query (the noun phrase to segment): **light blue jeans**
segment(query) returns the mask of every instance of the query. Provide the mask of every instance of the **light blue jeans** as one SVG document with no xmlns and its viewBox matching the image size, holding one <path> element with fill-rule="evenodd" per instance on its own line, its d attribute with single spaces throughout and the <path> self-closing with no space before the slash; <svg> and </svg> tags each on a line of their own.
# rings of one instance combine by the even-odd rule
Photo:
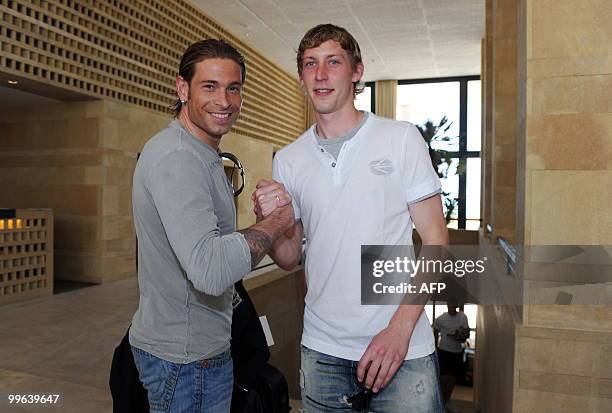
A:
<svg viewBox="0 0 612 413">
<path fill-rule="evenodd" d="M 349 412 L 354 411 L 345 399 L 360 392 L 363 388 L 356 378 L 358 362 L 343 359 L 327 355 L 302 346 L 300 380 L 303 408 L 305 413 L 334 412 Z M 372 398 L 368 409 L 361 412 L 390 413 L 445 413 L 440 394 L 437 357 L 435 352 L 430 355 L 421 358 L 404 361 L 389 384 Z"/>
<path fill-rule="evenodd" d="M 230 349 L 212 358 L 198 361 L 187 364 L 178 364 L 163 360 L 147 352 L 132 346 L 132 351 L 140 379 L 147 391 L 151 413 L 226 413 L 230 411 L 233 382 L 233 366 Z"/>
</svg>

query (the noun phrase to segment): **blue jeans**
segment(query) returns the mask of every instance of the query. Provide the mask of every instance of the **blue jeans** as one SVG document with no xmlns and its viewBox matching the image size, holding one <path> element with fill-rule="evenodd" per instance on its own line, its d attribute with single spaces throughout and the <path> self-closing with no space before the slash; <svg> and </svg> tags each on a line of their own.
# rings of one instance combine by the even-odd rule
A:
<svg viewBox="0 0 612 413">
<path fill-rule="evenodd" d="M 163 360 L 147 352 L 132 346 L 132 351 L 140 380 L 148 392 L 148 397 L 151 413 L 226 413 L 230 411 L 233 382 L 233 366 L 230 349 L 210 359 L 201 360 L 187 364 L 179 364 Z"/>
<path fill-rule="evenodd" d="M 305 413 L 326 412 L 347 412 L 354 411 L 348 403 L 347 398 L 360 392 L 363 388 L 362 384 L 358 382 L 356 373 L 358 362 L 343 359 L 327 355 L 302 346 L 300 380 L 302 396 L 302 403 Z M 404 361 L 389 384 L 373 396 L 368 409 L 361 412 L 390 413 L 441 413 L 445 412 L 440 396 L 437 358 L 435 352 L 428 356 Z"/>
</svg>

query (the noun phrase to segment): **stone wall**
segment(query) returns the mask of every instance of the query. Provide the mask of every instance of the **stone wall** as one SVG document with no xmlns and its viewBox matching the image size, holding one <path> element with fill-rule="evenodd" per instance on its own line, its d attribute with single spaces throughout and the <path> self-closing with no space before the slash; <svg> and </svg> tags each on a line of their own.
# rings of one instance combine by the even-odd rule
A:
<svg viewBox="0 0 612 413">
<path fill-rule="evenodd" d="M 517 209 L 523 218 L 517 223 L 520 242 L 529 245 L 612 245 L 612 214 L 609 209 L 612 196 L 612 132 L 612 69 L 609 43 L 612 33 L 608 20 L 612 13 L 612 3 L 590 0 L 577 3 L 567 0 L 523 0 L 525 18 L 520 41 L 524 50 L 519 65 L 525 79 L 520 104 L 518 152 L 524 155 L 518 186 L 523 189 Z M 556 276 L 544 277 L 527 262 L 524 270 L 526 297 L 533 294 L 532 287 L 562 288 L 576 297 L 592 297 L 583 301 L 586 305 L 525 305 L 523 325 L 518 331 L 516 372 L 518 381 L 515 393 L 516 411 L 544 411 L 567 412 L 577 411 L 606 412 L 611 410 L 612 366 L 609 355 L 612 341 L 612 306 L 596 305 L 595 298 L 603 286 L 596 284 L 578 286 L 581 280 L 578 272 L 567 263 Z"/>
<path fill-rule="evenodd" d="M 2 144 L 0 148 L 0 185 L 4 190 L 0 191 L 0 205 L 15 208 L 51 208 L 55 215 L 55 278 L 85 282 L 100 283 L 135 275 L 135 236 L 132 218 L 131 192 L 132 176 L 138 154 L 147 140 L 170 122 L 170 117 L 131 105 L 105 100 L 98 100 L 10 110 L 0 113 L 0 128 L 2 132 Z M 221 148 L 238 155 L 247 170 L 247 185 L 238 200 L 238 226 L 242 228 L 254 223 L 250 195 L 257 180 L 271 177 L 273 145 L 243 136 L 230 134 L 223 138 Z"/>
<path fill-rule="evenodd" d="M 56 278 L 77 281 L 98 283 L 133 275 L 135 266 L 135 240 L 131 216 L 131 179 L 138 149 L 149 136 L 168 122 L 168 118 L 151 111 L 108 101 L 91 101 L 3 111 L 0 115 L 0 127 L 3 133 L 0 155 L 0 185 L 7 189 L 0 194 L 0 204 L 8 207 L 27 208 L 51 208 L 55 215 L 55 260 Z"/>
<path fill-rule="evenodd" d="M 609 41 L 611 33 L 608 20 L 612 13 L 612 3 L 592 0 L 577 3 L 569 0 L 487 0 L 487 32 L 483 47 L 485 54 L 483 60 L 485 114 L 491 111 L 493 118 L 485 121 L 483 156 L 491 159 L 491 186 L 483 185 L 483 195 L 494 231 L 492 239 L 481 238 L 482 242 L 494 242 L 496 235 L 504 236 L 518 246 L 557 245 L 612 245 L 611 189 L 612 129 L 612 77 Z M 601 284 L 576 285 L 581 281 L 577 266 L 562 264 L 561 271 L 543 275 L 532 262 L 526 261 L 519 264 L 519 274 L 524 277 L 525 305 L 517 311 L 501 306 L 480 307 L 478 331 L 476 406 L 483 412 L 572 412 L 577 411 L 606 412 L 611 410 L 612 363 L 609 356 L 612 340 L 612 307 L 596 302 L 594 297 L 605 287 Z M 583 298 L 584 305 L 543 305 L 530 302 L 536 288 L 561 288 Z M 490 142 L 492 154 L 485 150 Z"/>
</svg>

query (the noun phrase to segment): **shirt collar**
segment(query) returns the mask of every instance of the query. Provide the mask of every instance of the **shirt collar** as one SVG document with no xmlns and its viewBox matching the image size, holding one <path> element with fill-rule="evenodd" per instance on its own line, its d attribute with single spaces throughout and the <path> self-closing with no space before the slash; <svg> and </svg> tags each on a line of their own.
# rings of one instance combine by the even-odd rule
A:
<svg viewBox="0 0 612 413">
<path fill-rule="evenodd" d="M 364 118 L 356 128 L 357 130 L 354 136 L 345 143 L 345 145 L 347 148 L 355 145 L 362 140 L 365 135 L 365 132 L 369 127 L 373 118 L 372 114 L 368 112 L 364 112 Z M 309 139 L 313 144 L 318 153 L 320 146 L 317 138 L 316 127 L 316 122 L 308 130 Z M 354 129 L 349 132 L 350 134 Z"/>
<path fill-rule="evenodd" d="M 184 136 L 192 142 L 194 142 L 198 145 L 205 149 L 205 153 L 211 157 L 215 159 L 219 158 L 219 152 L 193 135 L 186 129 L 183 126 L 178 119 L 174 119 L 169 125 L 170 128 L 178 130 L 181 135 Z"/>
</svg>

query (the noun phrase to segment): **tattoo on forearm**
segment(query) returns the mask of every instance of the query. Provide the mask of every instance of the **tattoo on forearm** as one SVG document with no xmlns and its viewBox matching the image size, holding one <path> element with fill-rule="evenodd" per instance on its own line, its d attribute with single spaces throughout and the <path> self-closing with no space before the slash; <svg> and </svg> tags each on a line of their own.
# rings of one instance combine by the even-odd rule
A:
<svg viewBox="0 0 612 413">
<path fill-rule="evenodd" d="M 256 229 L 248 228 L 243 230 L 237 231 L 243 234 L 246 240 L 250 250 L 251 256 L 251 269 L 255 268 L 258 263 L 260 262 L 270 249 L 272 244 L 272 240 L 270 236 L 264 232 Z"/>
</svg>

